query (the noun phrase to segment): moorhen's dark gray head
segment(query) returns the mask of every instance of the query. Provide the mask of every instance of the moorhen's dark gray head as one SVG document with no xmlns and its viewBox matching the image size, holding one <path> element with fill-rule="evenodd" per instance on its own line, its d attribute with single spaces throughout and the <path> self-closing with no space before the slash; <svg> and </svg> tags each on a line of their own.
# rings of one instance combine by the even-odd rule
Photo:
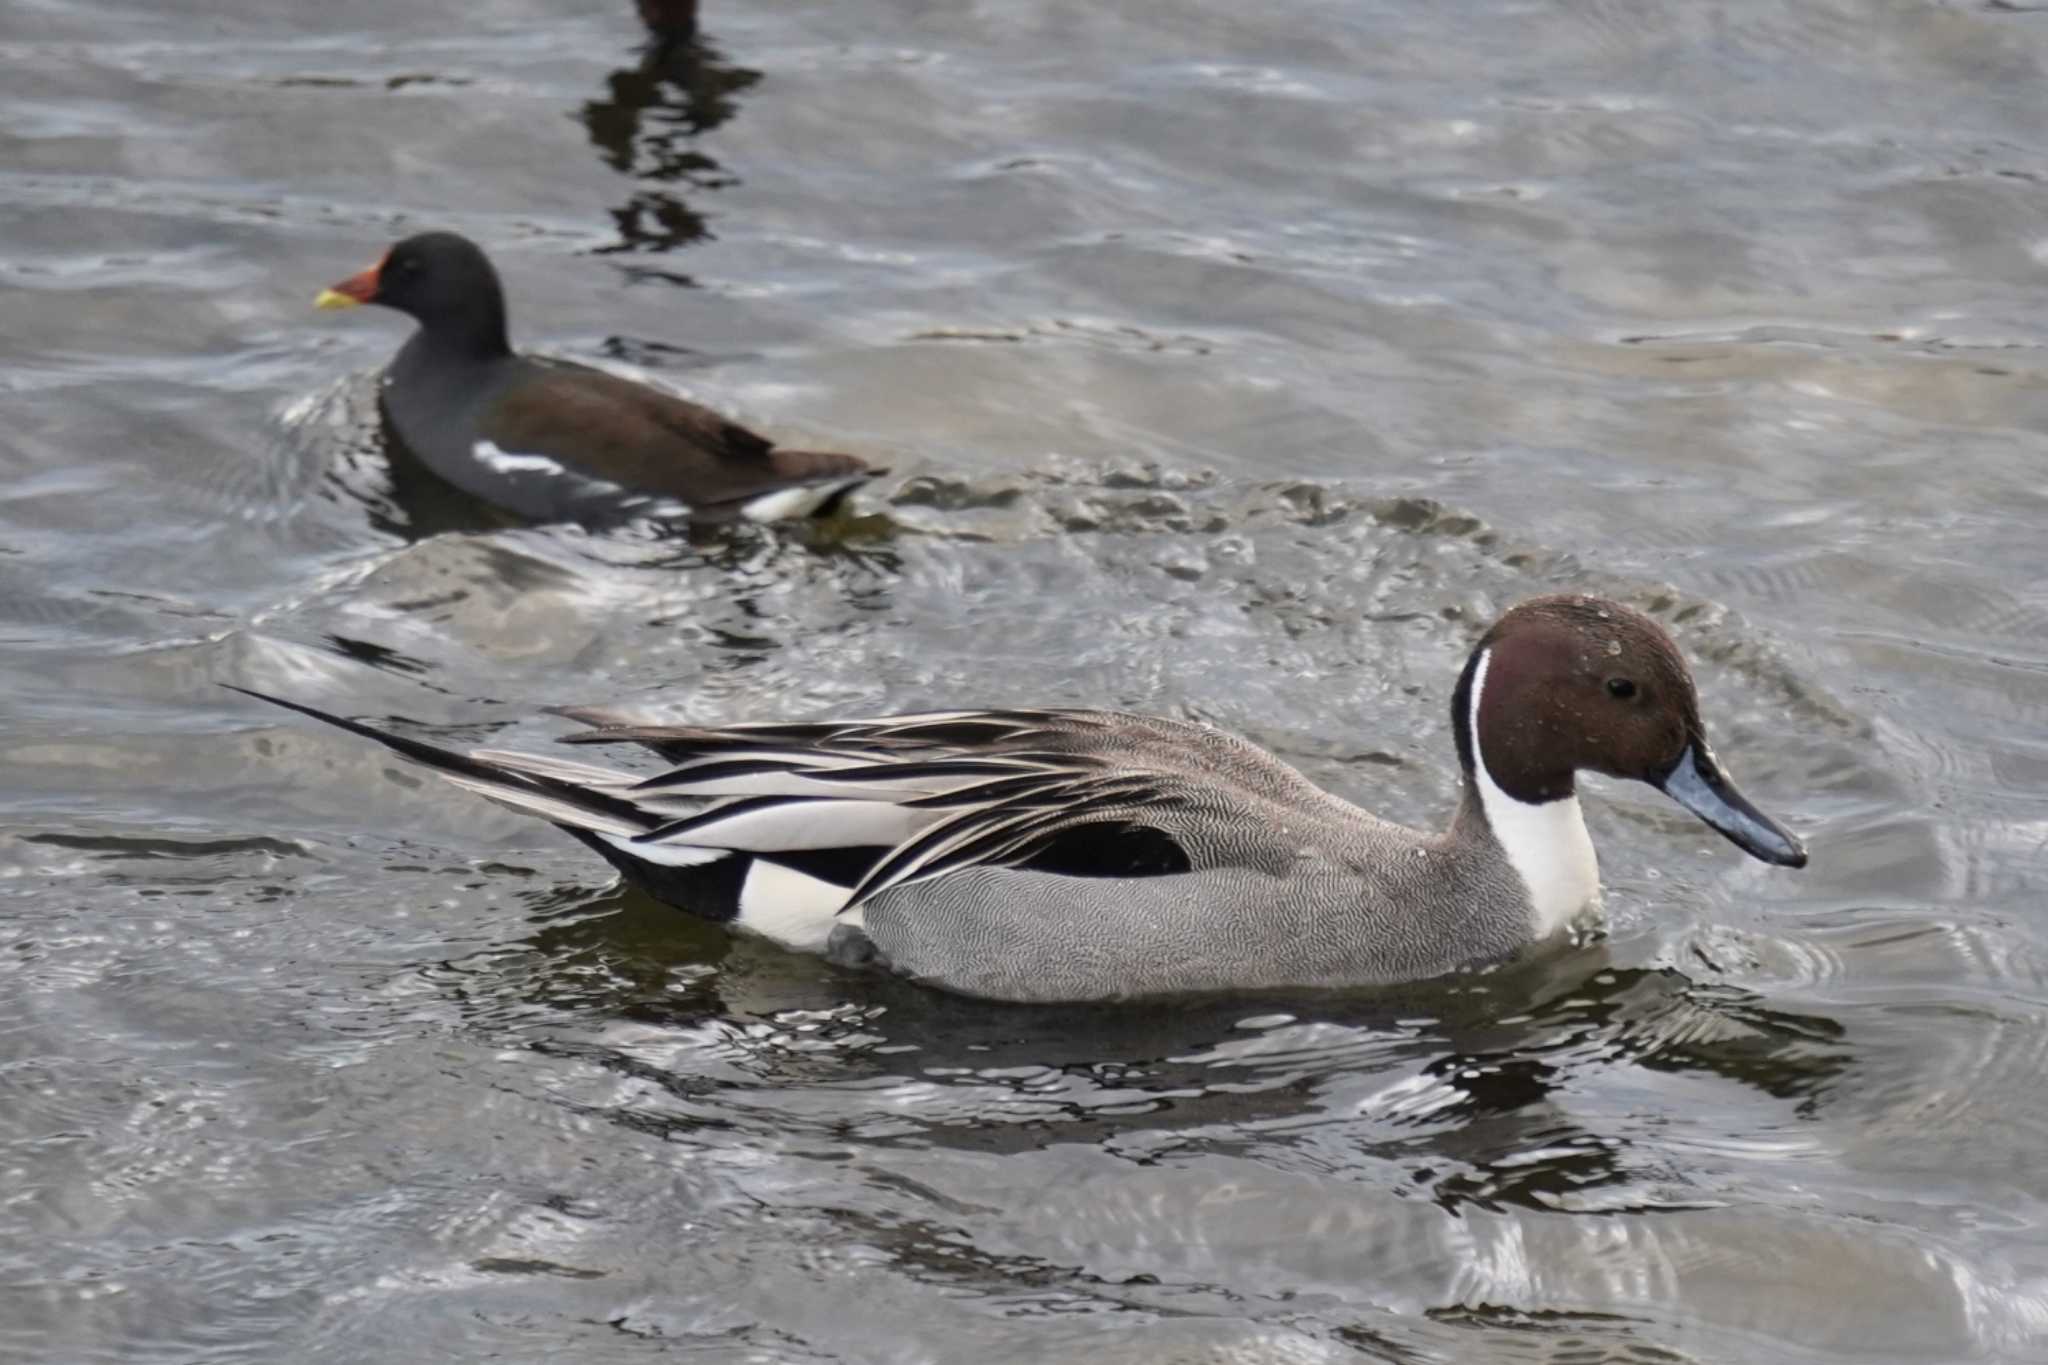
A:
<svg viewBox="0 0 2048 1365">
<path fill-rule="evenodd" d="M 430 232 L 409 237 L 392 246 L 377 264 L 321 292 L 315 300 L 317 308 L 343 308 L 372 303 L 392 308 L 416 318 L 432 339 L 490 350 L 508 350 L 503 290 L 493 265 L 475 242 L 453 232 Z"/>
</svg>

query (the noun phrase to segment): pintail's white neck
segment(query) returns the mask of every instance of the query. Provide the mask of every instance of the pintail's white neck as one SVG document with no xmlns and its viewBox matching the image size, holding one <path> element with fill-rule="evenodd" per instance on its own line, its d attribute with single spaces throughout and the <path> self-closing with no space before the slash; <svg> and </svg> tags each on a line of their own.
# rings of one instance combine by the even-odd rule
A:
<svg viewBox="0 0 2048 1365">
<path fill-rule="evenodd" d="M 1494 836 L 1528 891 L 1534 937 L 1544 939 L 1565 926 L 1597 899 L 1599 892 L 1598 862 L 1575 794 L 1543 803 L 1526 803 L 1507 794 L 1488 772 L 1480 728 L 1481 701 L 1491 650 L 1481 652 L 1470 684 L 1467 719 L 1473 763 L 1473 778 L 1483 811 Z"/>
</svg>

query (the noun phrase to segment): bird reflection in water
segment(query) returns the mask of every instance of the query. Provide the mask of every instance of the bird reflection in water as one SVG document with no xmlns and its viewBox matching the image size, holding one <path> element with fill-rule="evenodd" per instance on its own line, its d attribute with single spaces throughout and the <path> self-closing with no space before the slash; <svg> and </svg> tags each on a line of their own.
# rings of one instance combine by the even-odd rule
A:
<svg viewBox="0 0 2048 1365">
<path fill-rule="evenodd" d="M 1622 966 L 1598 943 L 1475 974 L 1359 992 L 1284 993 L 1067 1007 L 1005 1006 L 953 997 L 892 978 L 839 972 L 722 934 L 627 887 L 537 889 L 536 930 L 518 949 L 499 950 L 460 970 L 466 1008 L 635 1026 L 549 1051 L 690 1101 L 685 1114 L 648 1089 L 626 1104 L 579 1111 L 641 1132 L 700 1126 L 738 1095 L 794 1082 L 832 1086 L 846 1122 L 868 1117 L 898 1133 L 870 1142 L 988 1153 L 1037 1151 L 1053 1139 L 1120 1150 L 1241 1153 L 1255 1137 L 1265 1160 L 1406 1191 L 1458 1216 L 1466 1209 L 1610 1212 L 1712 1202 L 1711 1179 L 1673 1156 L 1699 1132 L 1675 1132 L 1665 1109 L 1602 1111 L 1582 1103 L 1592 1073 L 1626 1076 L 1632 1090 L 1672 1076 L 1689 1092 L 1745 1111 L 1748 1134 L 1783 1133 L 1813 1119 L 1850 1075 L 1856 1051 L 1838 1019 L 1782 1009 L 1740 986 L 1659 966 Z M 703 1048 L 746 1059 L 743 1079 L 711 1080 L 663 1059 Z M 885 1082 L 931 1087 L 933 1102 L 908 1111 Z"/>
<path fill-rule="evenodd" d="M 607 97 L 586 103 L 580 113 L 591 140 L 609 166 L 645 185 L 611 212 L 620 240 L 602 251 L 657 254 L 685 247 L 710 236 L 705 217 L 690 206 L 677 187 L 711 192 L 736 183 L 736 178 L 695 145 L 697 138 L 728 120 L 737 109 L 736 95 L 761 80 L 761 72 L 727 64 L 697 30 L 695 0 L 638 0 L 638 10 L 650 33 L 636 65 L 615 70 L 607 78 Z"/>
</svg>

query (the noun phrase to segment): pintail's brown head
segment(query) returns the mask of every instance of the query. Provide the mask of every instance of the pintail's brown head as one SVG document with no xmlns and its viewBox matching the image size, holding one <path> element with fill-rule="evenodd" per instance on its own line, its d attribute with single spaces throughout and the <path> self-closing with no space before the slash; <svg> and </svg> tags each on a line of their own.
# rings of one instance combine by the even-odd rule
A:
<svg viewBox="0 0 2048 1365">
<path fill-rule="evenodd" d="M 1608 599 L 1567 594 L 1523 601 L 1501 617 L 1475 647 L 1454 696 L 1454 728 L 1468 782 L 1480 774 L 1514 802 L 1534 807 L 1573 796 L 1575 772 L 1588 770 L 1647 783 L 1663 791 L 1752 855 L 1767 862 L 1802 867 L 1807 857 L 1799 840 L 1749 803 L 1720 769 L 1706 740 L 1691 674 L 1671 638 L 1650 618 Z"/>
</svg>

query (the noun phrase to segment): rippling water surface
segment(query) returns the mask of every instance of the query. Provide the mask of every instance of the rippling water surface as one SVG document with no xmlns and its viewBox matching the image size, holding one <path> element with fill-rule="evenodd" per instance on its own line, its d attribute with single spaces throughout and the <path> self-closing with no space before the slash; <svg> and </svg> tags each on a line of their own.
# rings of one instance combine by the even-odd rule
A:
<svg viewBox="0 0 2048 1365">
<path fill-rule="evenodd" d="M 702 41 L 647 53 L 631 4 L 21 0 L 0 9 L 0 708 L 0 1356 L 47 1361 L 2019 1361 L 2048 1359 L 2048 906 L 2048 389 L 2048 18 L 2020 5 L 1740 0 L 1727 4 L 1146 0 L 1114 5 L 708 0 Z M 978 702 L 1115 703 L 1213 719 L 1398 819 L 1441 821 L 1456 794 L 1445 702 L 1463 652 L 1506 603 L 1561 587 L 1611 592 L 1660 616 L 1696 663 L 1716 740 L 1753 795 L 1811 841 L 1804 874 L 1749 863 L 1653 793 L 1602 783 L 1590 811 L 1609 884 L 1605 935 L 1503 970 L 1374 997 L 1267 998 L 1145 1009 L 1024 1010 L 967 1003 L 738 942 L 621 889 L 571 841 L 215 686 L 238 681 L 462 742 L 547 743 L 549 702 L 629 701 L 704 722 Z M 311 293 L 420 226 L 460 228 L 498 256 L 527 345 L 643 372 L 788 438 L 853 448 L 893 467 L 851 529 L 692 540 L 509 527 L 423 488 L 385 459 L 370 393 L 402 320 L 311 313 Z"/>
</svg>

